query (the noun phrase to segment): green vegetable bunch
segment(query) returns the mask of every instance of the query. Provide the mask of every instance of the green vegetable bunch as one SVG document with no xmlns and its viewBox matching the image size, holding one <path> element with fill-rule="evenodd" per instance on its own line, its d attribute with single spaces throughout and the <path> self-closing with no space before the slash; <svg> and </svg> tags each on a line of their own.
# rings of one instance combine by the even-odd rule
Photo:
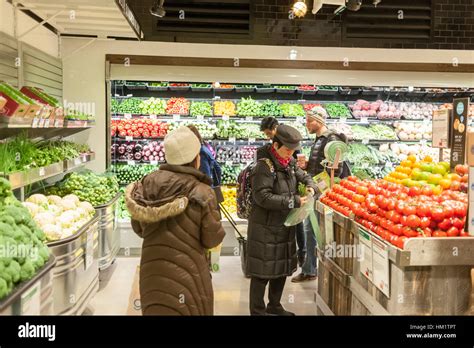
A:
<svg viewBox="0 0 474 348">
<path fill-rule="evenodd" d="M 285 103 L 280 106 L 282 110 L 284 118 L 285 117 L 303 117 L 305 116 L 305 112 L 303 106 L 300 104 Z"/>
<path fill-rule="evenodd" d="M 261 112 L 260 110 L 261 106 L 261 103 L 252 99 L 253 98 L 249 97 L 247 98 L 242 98 L 240 102 L 237 105 L 237 115 L 240 116 L 246 117 L 247 116 L 260 116 Z"/>
<path fill-rule="evenodd" d="M 194 102 L 191 104 L 190 111 L 190 116 L 194 117 L 199 116 L 203 116 L 208 117 L 212 116 L 212 105 L 208 102 Z"/>
<path fill-rule="evenodd" d="M 276 101 L 266 100 L 268 101 L 263 102 L 260 108 L 260 116 L 264 116 L 262 117 L 268 116 L 277 117 L 281 117 L 283 114 L 282 110 L 278 102 Z"/>
<path fill-rule="evenodd" d="M 325 105 L 324 105 L 329 117 L 332 118 L 351 118 L 351 114 L 349 110 L 344 104 L 338 103 L 330 103 Z"/>
<path fill-rule="evenodd" d="M 157 169 L 157 167 L 153 165 L 141 165 L 137 166 L 129 165 L 116 165 L 112 167 L 112 170 L 115 174 L 120 185 L 126 185 L 133 182 L 140 180 L 146 175 L 151 172 Z"/>
<path fill-rule="evenodd" d="M 22 205 L 13 195 L 10 183 L 6 180 L 0 177 L 0 246 L 2 253 L 0 260 L 0 300 L 9 294 L 17 284 L 32 278 L 36 272 L 49 260 L 49 250 L 44 243 L 46 239 L 44 234 L 38 227 L 31 217 L 27 208 Z"/>
<path fill-rule="evenodd" d="M 53 195 L 57 195 L 62 197 L 68 194 L 74 194 L 78 196 L 81 201 L 86 201 L 90 203 L 94 206 L 104 205 L 113 199 L 119 191 L 119 187 L 117 179 L 114 175 L 108 174 L 99 175 L 92 172 L 87 171 L 82 173 L 72 173 L 67 175 L 63 181 L 47 190 L 47 194 Z"/>
<path fill-rule="evenodd" d="M 122 101 L 118 108 L 118 112 L 120 113 L 141 114 L 142 108 L 140 107 L 141 103 L 141 100 L 137 98 L 128 98 L 123 100 Z"/>
<path fill-rule="evenodd" d="M 139 109 L 141 114 L 159 115 L 163 115 L 166 114 L 166 100 L 164 99 L 159 99 L 152 97 L 148 99 L 140 102 L 139 105 Z M 132 113 L 136 113 L 134 112 L 129 112 Z"/>
</svg>

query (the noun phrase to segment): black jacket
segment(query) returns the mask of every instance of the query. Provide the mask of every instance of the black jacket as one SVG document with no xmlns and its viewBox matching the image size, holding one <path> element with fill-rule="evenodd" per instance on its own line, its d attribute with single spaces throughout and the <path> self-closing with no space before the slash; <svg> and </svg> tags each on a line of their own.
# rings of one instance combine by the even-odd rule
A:
<svg viewBox="0 0 474 348">
<path fill-rule="evenodd" d="M 248 275 L 266 279 L 277 278 L 290 275 L 297 269 L 297 263 L 295 233 L 296 227 L 285 227 L 284 223 L 291 209 L 300 207 L 300 199 L 297 188 L 299 182 L 311 187 L 317 192 L 317 188 L 311 177 L 298 167 L 293 159 L 288 167 L 284 168 L 269 151 L 270 144 L 261 148 L 257 155 L 261 158 L 269 158 L 273 164 L 273 172 L 265 161 L 259 161 L 254 169 L 251 178 L 253 197 L 253 207 L 248 223 L 248 236 L 246 268 Z"/>
<path fill-rule="evenodd" d="M 328 130 L 320 136 L 318 136 L 312 146 L 308 163 L 306 170 L 313 177 L 323 172 L 324 168 L 321 163 L 325 158 L 324 149 L 327 144 L 332 141 L 342 141 L 347 143 L 347 138 L 342 134 L 340 135 L 330 130 Z M 345 161 L 339 165 L 339 169 L 335 173 L 336 177 L 344 178 L 350 175 L 350 169 Z"/>
</svg>

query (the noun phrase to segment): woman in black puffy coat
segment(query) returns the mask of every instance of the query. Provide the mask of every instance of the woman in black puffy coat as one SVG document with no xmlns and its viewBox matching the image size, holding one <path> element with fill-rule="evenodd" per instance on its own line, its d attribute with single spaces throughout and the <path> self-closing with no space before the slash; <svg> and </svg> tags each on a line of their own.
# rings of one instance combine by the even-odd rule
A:
<svg viewBox="0 0 474 348">
<path fill-rule="evenodd" d="M 252 315 L 295 315 L 283 309 L 280 302 L 286 278 L 294 273 L 297 268 L 297 259 L 295 235 L 296 227 L 285 227 L 284 223 L 291 209 L 299 207 L 306 203 L 308 197 L 300 197 L 298 193 L 298 184 L 303 183 L 313 195 L 319 192 L 312 178 L 297 166 L 292 156 L 294 151 L 300 148 L 301 134 L 294 128 L 284 125 L 279 125 L 272 145 L 261 150 L 260 157 L 251 177 L 251 181 L 254 205 L 249 219 L 246 270 L 251 279 L 250 292 L 250 311 Z M 267 307 L 264 301 L 264 294 L 267 283 L 269 283 L 269 302 Z"/>
</svg>

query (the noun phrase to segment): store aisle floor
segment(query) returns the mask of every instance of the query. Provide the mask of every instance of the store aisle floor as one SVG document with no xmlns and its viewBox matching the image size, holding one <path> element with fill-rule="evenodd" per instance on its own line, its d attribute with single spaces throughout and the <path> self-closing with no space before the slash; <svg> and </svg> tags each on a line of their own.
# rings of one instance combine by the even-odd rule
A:
<svg viewBox="0 0 474 348">
<path fill-rule="evenodd" d="M 87 313 L 97 315 L 140 315 L 140 311 L 135 309 L 138 303 L 137 298 L 138 289 L 134 281 L 137 277 L 136 272 L 139 261 L 139 257 L 121 257 L 116 260 L 117 266 L 106 286 L 96 294 L 89 306 Z M 249 280 L 242 275 L 240 258 L 235 256 L 222 256 L 220 262 L 221 269 L 219 273 L 213 273 L 213 282 L 215 297 L 215 315 L 248 315 Z M 282 300 L 282 303 L 286 309 L 294 312 L 298 315 L 313 315 L 317 312 L 313 296 L 316 290 L 317 282 L 294 284 L 288 278 Z"/>
</svg>

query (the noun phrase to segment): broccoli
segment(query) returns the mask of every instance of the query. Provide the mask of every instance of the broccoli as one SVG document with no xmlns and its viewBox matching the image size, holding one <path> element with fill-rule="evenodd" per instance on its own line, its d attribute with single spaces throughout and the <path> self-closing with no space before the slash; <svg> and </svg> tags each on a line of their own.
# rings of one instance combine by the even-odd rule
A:
<svg viewBox="0 0 474 348">
<path fill-rule="evenodd" d="M 5 271 L 4 269 L 4 271 L 0 273 L 0 276 L 8 283 L 6 284 L 11 283 L 13 282 L 13 280 L 11 273 L 8 270 L 7 268 Z"/>
<path fill-rule="evenodd" d="M 7 224 L 12 226 L 15 225 L 15 219 L 11 216 L 5 213 L 1 213 L 3 214 L 0 214 L 0 222 L 3 222 Z"/>
<path fill-rule="evenodd" d="M 23 207 L 21 208 L 17 206 L 14 206 L 10 205 L 5 208 L 5 213 L 13 217 L 14 217 L 14 219 L 15 223 L 19 224 L 23 222 L 27 222 L 31 220 L 31 217 L 27 209 Z"/>
<path fill-rule="evenodd" d="M 21 267 L 20 278 L 21 281 L 25 281 L 31 279 L 35 273 L 35 268 L 31 260 L 29 259 L 27 259 Z"/>
<path fill-rule="evenodd" d="M 46 240 L 46 237 L 44 233 L 41 229 L 36 227 L 36 228 L 33 229 L 34 233 L 35 236 L 42 242 Z"/>
<path fill-rule="evenodd" d="M 11 185 L 9 181 L 4 178 L 0 178 L 0 196 L 3 197 L 8 197 L 10 194 L 11 196 Z"/>
<path fill-rule="evenodd" d="M 8 295 L 9 291 L 8 289 L 8 285 L 6 280 L 0 277 L 0 299 L 1 299 L 7 295 Z"/>
<path fill-rule="evenodd" d="M 8 237 L 13 237 L 14 235 L 14 233 L 12 225 L 6 224 L 8 223 L 0 222 L 0 235 L 2 235 Z"/>
<path fill-rule="evenodd" d="M 34 264 L 36 270 L 42 267 L 45 263 L 45 259 L 43 259 L 39 253 L 38 251 L 38 254 L 32 260 Z"/>
<path fill-rule="evenodd" d="M 13 282 L 13 283 L 17 283 L 20 279 L 21 274 L 21 267 L 19 263 L 13 260 L 10 264 L 6 270 L 11 275 Z"/>
<path fill-rule="evenodd" d="M 4 265 L 4 267 L 8 267 L 11 263 L 12 262 L 12 258 L 8 257 L 1 257 L 0 259 L 0 263 Z"/>
<path fill-rule="evenodd" d="M 29 235 L 33 232 L 30 229 L 30 228 L 23 224 L 19 224 L 21 225 L 18 225 L 18 227 L 22 232 L 23 234 L 28 236 Z"/>
<path fill-rule="evenodd" d="M 39 249 L 39 254 L 43 259 L 46 263 L 49 260 L 50 254 L 48 247 L 44 245 L 42 245 Z"/>
</svg>

